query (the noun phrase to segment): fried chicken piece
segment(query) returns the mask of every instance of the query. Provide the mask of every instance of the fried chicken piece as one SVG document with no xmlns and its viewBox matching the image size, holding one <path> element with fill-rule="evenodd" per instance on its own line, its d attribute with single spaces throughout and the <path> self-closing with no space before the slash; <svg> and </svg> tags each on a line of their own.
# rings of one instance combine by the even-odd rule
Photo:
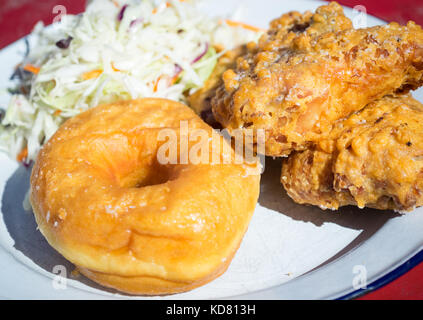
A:
<svg viewBox="0 0 423 320">
<path fill-rule="evenodd" d="M 396 23 L 363 29 L 353 29 L 350 22 L 343 14 L 342 7 L 335 3 L 317 8 L 316 14 L 289 13 L 271 22 L 269 32 L 263 36 L 256 45 L 249 44 L 247 54 L 237 59 L 236 67 L 222 73 L 223 83 L 219 85 L 212 100 L 212 110 L 217 121 L 230 132 L 239 128 L 264 129 L 266 133 L 266 155 L 275 156 L 286 156 L 294 150 L 302 150 L 318 140 L 336 120 L 344 118 L 375 100 L 392 93 L 403 93 L 423 85 L 423 29 L 411 21 L 404 27 Z"/>
<path fill-rule="evenodd" d="M 342 7 L 335 3 L 320 7 L 315 14 L 308 11 L 303 14 L 295 11 L 285 14 L 271 23 L 271 27 L 278 32 L 278 37 L 284 37 L 291 33 L 299 33 L 307 29 L 309 34 L 321 34 L 326 32 L 346 30 L 352 27 L 352 22 L 344 15 Z M 188 97 L 189 104 L 207 123 L 216 125 L 216 121 L 211 111 L 211 101 L 216 92 L 217 88 L 223 84 L 222 76 L 225 71 L 236 68 L 236 62 L 238 58 L 248 54 L 248 56 L 257 51 L 257 47 L 255 43 L 248 43 L 250 44 L 238 47 L 225 53 L 219 60 L 212 74 L 206 82 L 203 87 Z M 326 23 L 330 18 L 333 23 L 328 24 Z"/>
<path fill-rule="evenodd" d="M 371 103 L 362 110 L 352 115 L 348 119 L 337 121 L 330 132 L 312 148 L 291 154 L 283 163 L 281 181 L 290 197 L 296 202 L 316 205 L 322 208 L 337 209 L 341 206 L 352 205 L 400 211 L 409 211 L 423 204 L 423 105 L 408 95 L 396 96 L 388 96 Z"/>
<path fill-rule="evenodd" d="M 246 46 L 240 46 L 226 52 L 219 58 L 215 67 L 212 73 L 205 83 L 203 87 L 192 94 L 193 95 L 188 96 L 188 102 L 192 109 L 208 124 L 215 128 L 220 127 L 220 125 L 214 118 L 211 108 L 211 101 L 216 89 L 221 83 L 221 78 L 223 73 L 230 68 L 235 67 L 235 62 L 238 57 L 246 53 Z"/>
</svg>

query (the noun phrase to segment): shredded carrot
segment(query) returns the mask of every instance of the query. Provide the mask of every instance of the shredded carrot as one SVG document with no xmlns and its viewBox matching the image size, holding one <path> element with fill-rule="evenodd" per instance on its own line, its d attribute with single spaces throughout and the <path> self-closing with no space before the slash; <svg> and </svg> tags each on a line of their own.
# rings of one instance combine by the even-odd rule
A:
<svg viewBox="0 0 423 320">
<path fill-rule="evenodd" d="M 114 63 L 112 61 L 111 65 L 112 69 L 116 72 L 122 71 L 120 70 L 119 69 L 115 67 Z"/>
<path fill-rule="evenodd" d="M 175 75 L 171 80 L 170 85 L 172 85 L 176 82 L 179 77 L 179 74 Z"/>
<path fill-rule="evenodd" d="M 256 32 L 263 32 L 267 30 L 257 27 L 241 22 L 228 19 L 224 19 L 226 20 L 220 20 L 219 23 L 225 23 L 229 26 L 234 27 L 240 27 Z"/>
<path fill-rule="evenodd" d="M 82 78 L 85 80 L 87 80 L 99 77 L 103 71 L 104 70 L 98 69 L 94 69 L 96 70 L 89 71 L 82 74 Z"/>
<path fill-rule="evenodd" d="M 163 76 L 159 76 L 155 82 L 154 84 L 153 91 L 153 92 L 157 92 L 158 88 L 158 84 L 162 77 Z"/>
<path fill-rule="evenodd" d="M 27 64 L 22 68 L 25 70 L 30 72 L 34 74 L 38 74 L 40 70 L 40 68 L 35 66 L 31 64 Z"/>
<path fill-rule="evenodd" d="M 158 85 L 160 81 L 164 78 L 169 80 L 169 86 L 173 85 L 178 79 L 181 72 L 180 70 L 179 72 L 172 77 L 165 75 L 160 75 L 156 80 L 154 83 L 153 92 L 157 92 L 158 88 Z"/>
<path fill-rule="evenodd" d="M 118 7 L 119 7 L 119 3 L 118 2 L 113 0 L 114 1 L 112 1 L 115 6 Z"/>
<path fill-rule="evenodd" d="M 28 154 L 28 150 L 26 146 L 17 156 L 17 158 L 16 158 L 18 162 L 22 162 L 23 161 L 27 158 Z"/>
<path fill-rule="evenodd" d="M 60 115 L 62 111 L 61 110 L 57 110 L 52 114 L 55 116 L 56 116 Z"/>
<path fill-rule="evenodd" d="M 178 79 L 182 71 L 182 70 L 180 71 L 171 78 L 170 85 L 173 85 Z"/>
</svg>

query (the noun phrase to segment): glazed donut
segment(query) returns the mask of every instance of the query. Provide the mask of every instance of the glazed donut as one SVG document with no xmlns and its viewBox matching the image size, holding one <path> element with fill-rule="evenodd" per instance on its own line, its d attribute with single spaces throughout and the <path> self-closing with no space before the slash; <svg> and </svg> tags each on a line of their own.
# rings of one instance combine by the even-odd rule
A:
<svg viewBox="0 0 423 320">
<path fill-rule="evenodd" d="M 252 174 L 251 165 L 246 164 L 202 162 L 182 161 L 182 144 L 181 123 L 187 124 L 188 134 L 200 129 L 210 135 L 207 145 L 221 138 L 189 108 L 183 104 L 169 100 L 149 98 L 99 106 L 82 113 L 64 123 L 40 151 L 31 174 L 30 199 L 39 229 L 53 248 L 78 267 L 81 273 L 100 284 L 131 294 L 153 295 L 177 293 L 189 290 L 211 281 L 226 270 L 246 231 L 257 201 L 259 192 L 259 170 Z M 178 138 L 178 163 L 162 163 L 157 155 L 169 141 L 160 137 L 164 129 L 176 131 Z M 222 148 L 210 148 L 209 155 L 221 152 Z M 196 141 L 189 139 L 188 148 L 193 147 Z M 224 157 L 223 152 L 217 156 Z"/>
</svg>

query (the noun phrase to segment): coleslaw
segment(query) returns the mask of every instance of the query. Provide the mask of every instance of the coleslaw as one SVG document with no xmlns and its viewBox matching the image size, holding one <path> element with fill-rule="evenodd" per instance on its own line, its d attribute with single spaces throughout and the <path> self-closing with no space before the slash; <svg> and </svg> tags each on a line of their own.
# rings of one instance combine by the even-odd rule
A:
<svg viewBox="0 0 423 320">
<path fill-rule="evenodd" d="M 35 159 L 40 148 L 55 132 L 65 120 L 99 104 L 144 97 L 160 97 L 185 102 L 187 95 L 202 87 L 204 82 L 210 75 L 221 52 L 217 53 L 217 47 L 227 50 L 240 44 L 257 40 L 261 30 L 233 22 L 207 16 L 197 8 L 197 1 L 172 0 L 158 3 L 152 0 L 128 1 L 95 0 L 90 3 L 83 14 L 62 16 L 61 22 L 46 28 L 39 22 L 35 27 L 33 33 L 37 41 L 13 75 L 18 81 L 0 126 L 0 150 L 8 152 L 10 156 L 26 164 Z"/>
</svg>

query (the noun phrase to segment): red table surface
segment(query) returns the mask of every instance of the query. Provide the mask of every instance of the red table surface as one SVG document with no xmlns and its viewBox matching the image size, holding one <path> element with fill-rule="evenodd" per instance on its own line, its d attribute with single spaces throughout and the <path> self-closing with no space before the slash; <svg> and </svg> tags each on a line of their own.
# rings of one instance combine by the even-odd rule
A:
<svg viewBox="0 0 423 320">
<path fill-rule="evenodd" d="M 73 14 L 82 12 L 85 6 L 85 0 L 45 0 L 41 1 L 29 0 L 0 0 L 0 28 L 1 32 L 0 43 L 0 49 L 15 41 L 29 33 L 36 22 L 42 20 L 46 24 L 50 24 L 57 14 L 52 10 L 55 6 L 60 5 L 64 6 L 69 14 Z M 396 21 L 403 24 L 409 20 L 413 20 L 418 24 L 423 25 L 423 0 L 405 0 L 401 1 L 389 0 L 382 1 L 378 0 L 339 0 L 338 2 L 344 5 L 351 7 L 358 5 L 364 5 L 368 13 L 387 21 Z M 423 299 L 423 263 L 420 263 L 405 274 L 381 288 L 358 298 L 363 300 L 384 299 Z"/>
</svg>

